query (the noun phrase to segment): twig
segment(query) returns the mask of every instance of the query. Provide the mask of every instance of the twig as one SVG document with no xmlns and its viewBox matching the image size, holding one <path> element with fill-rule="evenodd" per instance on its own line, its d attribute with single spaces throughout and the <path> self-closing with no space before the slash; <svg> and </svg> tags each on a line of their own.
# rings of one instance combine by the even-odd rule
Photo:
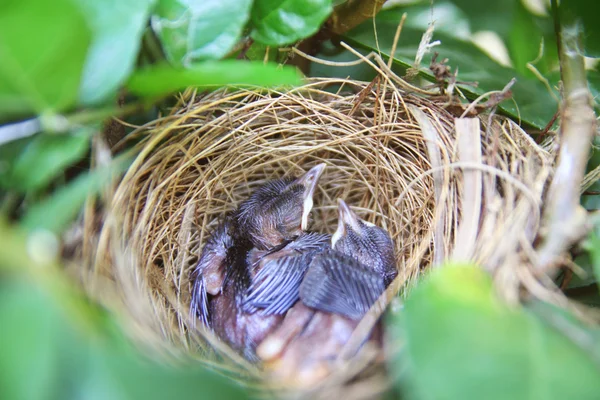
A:
<svg viewBox="0 0 600 400">
<path fill-rule="evenodd" d="M 514 84 L 516 82 L 516 78 L 512 78 L 505 86 L 501 91 L 493 91 L 483 94 L 473 101 L 469 105 L 463 112 L 460 118 L 464 118 L 470 115 L 477 115 L 481 111 L 490 109 L 495 107 L 504 100 L 509 99 L 512 95 L 511 88 Z M 478 103 L 487 96 L 489 96 L 488 100 L 480 104 Z"/>
<path fill-rule="evenodd" d="M 158 62 L 165 59 L 165 55 L 160 43 L 160 42 L 153 29 L 148 28 L 145 32 L 142 39 L 142 51 L 146 53 L 152 62 Z"/>
<path fill-rule="evenodd" d="M 380 75 L 377 75 L 369 84 L 368 86 L 360 91 L 353 107 L 348 114 L 348 116 L 353 116 L 356 111 L 366 98 L 367 96 L 371 94 L 372 91 L 375 84 L 379 84 L 380 79 Z"/>
<path fill-rule="evenodd" d="M 555 113 L 551 119 L 539 135 L 544 136 L 548 135 L 549 132 L 552 127 L 558 118 L 559 114 L 560 114 L 560 110 L 558 109 Z"/>
<path fill-rule="evenodd" d="M 368 19 L 372 18 L 378 13 L 385 2 L 385 0 L 351 0 L 341 4 L 336 7 L 327 24 L 328 29 L 333 33 L 340 35 L 359 25 L 361 23 Z"/>
<path fill-rule="evenodd" d="M 447 105 L 453 105 L 453 95 L 456 90 L 462 97 L 462 95 L 457 87 L 457 84 L 466 85 L 475 87 L 479 86 L 477 82 L 466 82 L 457 80 L 458 74 L 458 69 L 457 67 L 453 73 L 451 67 L 446 63 L 450 60 L 446 57 L 440 61 L 436 61 L 440 53 L 435 52 L 431 60 L 429 68 L 433 74 L 436 81 L 431 87 L 438 87 L 441 95 L 447 94 L 448 98 Z M 413 71 L 417 71 L 414 68 Z M 406 75 L 409 75 L 408 71 Z"/>
<path fill-rule="evenodd" d="M 516 78 L 512 78 L 499 93 L 494 93 L 490 95 L 489 99 L 485 102 L 481 104 L 481 108 L 482 107 L 486 109 L 490 109 L 496 107 L 500 103 L 512 97 L 512 93 L 511 88 L 516 82 Z"/>
<path fill-rule="evenodd" d="M 398 24 L 396 32 L 394 38 L 392 47 L 388 61 L 387 65 L 391 70 L 395 54 L 397 48 L 397 44 L 404 24 L 407 17 L 407 13 L 403 13 L 400 23 Z"/>
<path fill-rule="evenodd" d="M 477 237 L 479 232 L 479 225 L 481 213 L 482 192 L 483 188 L 482 171 L 474 169 L 463 171 L 463 191 L 461 196 L 462 210 L 463 210 L 456 235 L 452 259 L 460 261 L 468 261 L 472 260 Z M 457 137 L 459 161 L 478 164 L 482 163 L 480 127 L 480 120 L 477 118 L 458 118 L 454 120 L 455 122 L 455 128 Z"/>
<path fill-rule="evenodd" d="M 588 173 L 587 173 L 583 180 L 580 190 L 580 194 L 594 195 L 594 193 L 587 190 L 600 179 L 600 165 Z"/>
<path fill-rule="evenodd" d="M 239 45 L 240 46 L 238 49 L 236 45 L 236 49 L 240 51 L 236 58 L 239 60 L 247 59 L 246 55 L 248 51 L 253 44 L 254 43 L 253 39 L 249 38 L 245 40 L 241 41 Z M 267 53 L 268 55 L 268 50 Z"/>
<path fill-rule="evenodd" d="M 121 116 L 126 115 L 144 108 L 143 104 L 139 103 L 130 103 L 120 108 L 111 106 L 103 109 L 83 110 L 67 116 L 58 114 L 45 115 L 14 123 L 0 126 L 0 145 L 16 140 L 32 136 L 42 131 L 60 134 L 69 132 L 71 130 L 93 122 L 100 121 L 116 116 Z"/>
<path fill-rule="evenodd" d="M 434 22 L 429 24 L 427 29 L 422 36 L 415 58 L 413 66 L 406 71 L 405 79 L 411 79 L 418 75 L 420 68 L 422 60 L 425 54 L 429 53 L 432 48 L 441 44 L 441 41 L 437 40 L 432 42 L 433 35 L 435 28 Z M 432 62 L 434 62 L 437 55 L 434 55 Z"/>
<path fill-rule="evenodd" d="M 444 171 L 440 169 L 443 165 L 442 157 L 440 149 L 441 139 L 438 132 L 433 125 L 430 119 L 426 116 L 424 112 L 414 105 L 410 105 L 408 108 L 415 119 L 416 119 L 422 134 L 425 140 L 427 151 L 432 169 L 439 169 L 433 173 L 436 214 L 439 207 L 439 217 L 434 219 L 435 223 L 433 240 L 434 248 L 434 254 L 433 267 L 440 267 L 445 257 L 446 252 L 444 246 L 443 237 L 445 226 L 445 210 L 441 205 L 445 203 L 443 197 L 444 185 L 448 186 L 449 175 L 444 173 L 449 171 Z"/>
<path fill-rule="evenodd" d="M 41 130 L 41 124 L 39 118 L 34 118 L 26 120 L 11 124 L 0 126 L 0 145 L 16 140 L 31 136 L 37 133 Z"/>
<path fill-rule="evenodd" d="M 596 128 L 596 121 L 592 105 L 592 97 L 587 85 L 579 26 L 575 20 L 560 25 L 556 0 L 552 0 L 552 4 L 555 23 L 559 30 L 558 48 L 563 86 L 563 98 L 560 133 L 561 144 L 556 171 L 548 191 L 543 217 L 545 235 L 538 251 L 538 270 L 555 274 L 557 270 L 554 266 L 559 257 L 586 234 L 588 225 L 585 211 L 579 204 L 580 188 L 584 175 L 591 144 Z"/>
</svg>

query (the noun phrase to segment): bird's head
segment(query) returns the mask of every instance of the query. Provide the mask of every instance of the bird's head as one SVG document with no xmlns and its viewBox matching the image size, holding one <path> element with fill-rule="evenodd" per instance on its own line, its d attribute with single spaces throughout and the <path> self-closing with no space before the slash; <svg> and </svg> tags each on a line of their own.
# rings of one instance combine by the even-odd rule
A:
<svg viewBox="0 0 600 400">
<path fill-rule="evenodd" d="M 280 179 L 267 182 L 253 193 L 248 200 L 244 201 L 240 206 L 237 213 L 237 219 L 238 229 L 247 236 L 254 246 L 265 250 L 281 244 L 296 237 L 308 229 L 313 202 L 313 198 L 318 181 L 326 165 L 320 163 L 298 178 L 294 179 Z"/>
<path fill-rule="evenodd" d="M 387 232 L 383 229 L 371 223 L 361 219 L 355 214 L 343 200 L 338 199 L 338 227 L 331 240 L 333 249 L 349 256 L 356 258 L 360 263 L 381 273 L 387 281 L 396 274 L 393 242 Z"/>
</svg>

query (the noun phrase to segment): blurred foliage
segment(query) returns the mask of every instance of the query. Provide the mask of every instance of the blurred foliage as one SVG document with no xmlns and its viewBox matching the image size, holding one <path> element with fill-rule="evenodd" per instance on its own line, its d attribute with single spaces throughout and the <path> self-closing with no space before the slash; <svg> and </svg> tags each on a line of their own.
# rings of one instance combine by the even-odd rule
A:
<svg viewBox="0 0 600 400">
<path fill-rule="evenodd" d="M 592 0 L 569 0 L 569 1 L 560 1 L 560 10 L 565 18 L 577 18 L 583 26 L 584 36 L 583 34 L 584 50 L 585 54 L 590 57 L 600 57 L 600 28 L 597 22 L 596 16 L 600 15 L 600 3 Z"/>
<path fill-rule="evenodd" d="M 262 44 L 275 46 L 291 44 L 301 39 L 316 33 L 322 24 L 332 11 L 331 0 L 255 0 L 252 15 L 253 28 L 251 33 L 251 37 Z"/>
<path fill-rule="evenodd" d="M 403 311 L 390 318 L 389 325 L 397 343 L 403 344 L 391 361 L 393 370 L 400 372 L 398 379 L 409 398 L 420 399 L 560 399 L 568 398 L 595 399 L 600 391 L 600 368 L 586 352 L 562 334 L 546 324 L 538 317 L 517 307 L 511 309 L 495 297 L 491 281 L 485 271 L 475 266 L 450 266 L 432 272 L 408 297 Z"/>
<path fill-rule="evenodd" d="M 109 100 L 115 95 L 119 87 L 134 69 L 141 38 L 147 23 L 153 0 L 79 0 L 75 3 L 80 7 L 87 20 L 92 32 L 92 40 L 87 57 L 80 89 L 80 102 L 84 104 L 95 104 Z"/>
<path fill-rule="evenodd" d="M 558 106 L 557 101 L 550 95 L 542 82 L 523 76 L 513 69 L 501 66 L 472 43 L 441 33 L 436 33 L 433 40 L 441 40 L 442 44 L 439 48 L 440 56 L 450 60 L 449 65 L 459 69 L 458 80 L 466 82 L 478 82 L 477 87 L 469 85 L 459 85 L 464 92 L 470 95 L 473 99 L 482 94 L 494 90 L 501 90 L 513 77 L 517 77 L 517 82 L 512 89 L 515 102 L 508 101 L 502 104 L 501 108 L 514 118 L 522 120 L 540 129 L 544 127 L 556 111 Z M 383 36 L 379 34 L 376 41 L 371 22 L 367 22 L 348 33 L 347 38 L 350 43 L 357 46 L 363 46 L 373 51 L 379 51 L 383 54 L 389 55 L 393 44 L 393 36 Z M 394 59 L 402 68 L 411 68 L 424 30 L 407 28 L 402 29 L 401 36 L 402 40 L 396 51 Z M 386 31 L 394 31 L 404 11 L 400 8 L 381 12 L 377 17 L 377 27 Z M 422 75 L 433 82 L 433 76 L 430 71 L 423 70 Z M 429 66 L 431 59 L 431 54 L 424 59 L 423 64 Z"/>
<path fill-rule="evenodd" d="M 435 21 L 435 29 L 432 41 L 441 40 L 440 45 L 431 49 L 420 65 L 421 76 L 433 82 L 435 77 L 428 68 L 434 51 L 439 53 L 438 61 L 448 57 L 450 66 L 458 70 L 458 81 L 473 83 L 477 82 L 477 87 L 470 85 L 458 85 L 467 96 L 473 99 L 484 93 L 494 90 L 501 90 L 513 77 L 518 79 L 512 89 L 514 101 L 506 101 L 499 106 L 509 115 L 539 129 L 543 128 L 558 109 L 557 90 L 553 89 L 551 93 L 546 85 L 529 71 L 527 64 L 537 59 L 542 41 L 542 32 L 551 38 L 551 20 L 546 18 L 541 25 L 519 2 L 505 2 L 513 5 L 511 13 L 506 10 L 500 15 L 507 14 L 502 24 L 512 27 L 512 31 L 499 31 L 497 35 L 504 35 L 513 67 L 508 67 L 501 65 L 471 41 L 473 19 L 469 18 L 468 12 L 483 7 L 480 2 L 461 1 L 456 6 L 448 2 L 437 2 L 433 8 L 423 5 L 393 8 L 379 13 L 375 23 L 368 21 L 345 35 L 345 39 L 353 45 L 390 56 L 394 37 L 380 32 L 395 32 L 397 26 L 403 13 L 407 13 L 407 23 L 402 30 L 394 58 L 401 71 L 414 67 L 415 57 L 422 37 L 429 25 L 430 21 Z M 558 81 L 558 63 L 554 41 L 545 39 L 544 52 L 536 64 L 540 74 L 545 75 L 552 85 L 556 85 Z M 465 3 L 479 3 L 471 7 L 467 7 Z M 544 25 L 544 31 L 537 26 Z M 375 36 L 374 25 L 378 29 Z M 462 4 L 463 10 L 457 7 Z"/>
<path fill-rule="evenodd" d="M 593 228 L 587 238 L 582 244 L 581 250 L 574 260 L 575 264 L 581 269 L 575 272 L 568 283 L 566 294 L 572 299 L 591 306 L 600 307 L 600 292 L 598 288 L 600 280 L 600 221 L 598 218 L 597 213 L 600 208 L 600 180 L 590 186 L 587 191 L 582 194 L 581 199 L 581 204 L 588 210 L 596 213 L 596 217 L 590 218 L 590 222 Z M 592 152 L 588 161 L 587 170 L 588 173 L 596 168 L 600 167 L 600 139 L 596 137 L 593 143 Z"/>
<path fill-rule="evenodd" d="M 168 398 L 189 399 L 203 398 L 240 399 L 248 398 L 243 390 L 224 378 L 189 361 L 178 367 L 170 367 L 145 358 L 127 343 L 126 337 L 119 332 L 87 332 L 66 316 L 61 306 L 39 288 L 23 281 L 10 279 L 0 283 L 0 318 L 3 328 L 0 332 L 0 379 L 0 398 L 7 399 L 162 399 Z M 115 322 L 105 315 L 100 328 L 113 326 Z"/>
<path fill-rule="evenodd" d="M 592 268 L 591 269 L 590 278 L 595 277 L 595 281 L 599 286 L 600 284 L 600 221 L 596 221 L 594 228 L 589 234 L 585 241 L 583 242 L 582 246 L 587 252 L 589 259 L 588 261 Z"/>
<path fill-rule="evenodd" d="M 80 80 L 91 38 L 90 29 L 80 11 L 68 0 L 59 0 L 51 2 L 43 0 L 5 0 L 0 15 L 0 56 L 2 60 L 0 64 L 0 121 L 7 116 L 22 115 L 67 110 L 73 106 L 78 96 Z"/>
<path fill-rule="evenodd" d="M 204 87 L 212 87 L 230 84 L 242 85 L 273 86 L 279 84 L 297 85 L 301 83 L 300 75 L 294 68 L 288 67 L 279 68 L 271 64 L 266 64 L 233 60 L 225 60 L 218 62 L 205 62 L 191 68 L 174 69 L 166 65 L 160 65 L 138 71 L 132 76 L 127 86 L 131 93 L 147 96 L 160 96 L 193 85 Z"/>
<path fill-rule="evenodd" d="M 252 0 L 199 0 L 193 1 L 171 0 L 160 0 L 152 18 L 152 27 L 162 42 L 167 59 L 176 64 L 189 66 L 193 61 L 204 60 L 216 60 L 225 56 L 239 40 L 243 29 L 249 19 Z"/>
<path fill-rule="evenodd" d="M 556 305 L 538 300 L 532 300 L 525 303 L 525 311 L 534 316 L 548 326 L 570 340 L 586 353 L 596 366 L 600 366 L 600 346 L 597 345 L 600 341 L 600 326 L 591 322 L 584 322 L 567 310 Z"/>
<path fill-rule="evenodd" d="M 205 398 L 240 399 L 247 398 L 246 393 L 230 381 L 189 360 L 181 360 L 178 367 L 165 365 L 142 355 L 127 339 L 112 316 L 88 301 L 58 271 L 59 266 L 53 261 L 55 248 L 46 235 L 25 235 L 9 228 L 0 220 L 0 295 L 0 355 L 0 399 L 161 399 L 174 397 L 182 399 Z"/>
<path fill-rule="evenodd" d="M 104 186 L 112 182 L 114 178 L 122 174 L 130 164 L 130 158 L 127 154 L 123 154 L 108 165 L 94 170 L 87 171 L 60 188 L 47 198 L 28 208 L 21 221 L 21 226 L 30 231 L 43 230 L 57 234 L 65 231 L 78 214 L 81 206 L 88 197 L 99 193 Z"/>
<path fill-rule="evenodd" d="M 4 161 L 0 171 L 0 187 L 23 191 L 34 190 L 42 188 L 59 175 L 64 169 L 83 157 L 88 151 L 90 138 L 94 131 L 90 129 L 82 129 L 63 135 L 40 135 L 15 141 L 0 147 L 0 158 Z"/>
<path fill-rule="evenodd" d="M 342 39 L 365 54 L 371 51 L 390 56 L 395 31 L 404 12 L 408 14 L 394 57 L 393 69 L 402 76 L 412 67 L 419 71 L 413 83 L 427 85 L 435 80 L 428 66 L 435 51 L 458 73 L 458 81 L 479 83 L 458 85 L 469 101 L 490 90 L 501 90 L 514 76 L 513 98 L 500 104 L 500 111 L 518 120 L 535 135 L 546 126 L 558 109 L 559 72 L 553 15 L 547 6 L 532 8 L 531 1 L 427 0 L 398 2 L 339 37 L 331 36 L 324 25 L 341 0 L 23 0 L 3 0 L 0 16 L 0 183 L 0 395 L 1 399 L 90 398 L 246 398 L 247 392 L 191 361 L 177 368 L 143 356 L 126 340 L 116 319 L 82 296 L 64 276 L 56 260 L 59 237 L 81 213 L 83 203 L 128 168 L 132 156 L 125 147 L 110 160 L 99 162 L 92 139 L 107 142 L 106 121 L 111 115 L 142 124 L 163 112 L 173 102 L 165 96 L 191 85 L 207 90 L 230 84 L 261 86 L 299 85 L 302 74 L 283 62 L 300 65 L 283 47 L 298 44 L 303 50 L 329 61 L 354 61 L 357 57 L 338 45 Z M 599 328 L 583 325 L 567 312 L 539 302 L 509 309 L 493 296 L 489 279 L 479 270 L 461 266 L 435 272 L 410 294 L 405 309 L 387 320 L 396 352 L 390 370 L 398 379 L 398 391 L 409 397 L 438 399 L 490 398 L 591 398 L 599 392 L 598 360 Z M 593 231 L 574 260 L 587 275 L 575 276 L 568 282 L 566 294 L 591 306 L 600 306 L 597 284 L 600 274 L 600 231 Z M 561 1 L 559 17 L 581 21 L 586 56 L 599 57 L 600 34 L 595 20 L 600 3 L 593 0 Z M 310 62 L 302 71 L 309 75 L 372 80 L 376 73 L 366 64 L 340 67 Z M 440 40 L 440 45 L 429 48 L 419 66 L 414 63 L 422 36 L 432 22 L 435 28 L 430 43 Z M 589 209 L 600 209 L 600 183 L 595 183 L 581 201 Z M 600 94 L 600 74 L 590 59 L 589 82 L 593 96 Z M 588 171 L 600 166 L 600 156 L 597 150 L 590 157 Z M 483 30 L 494 38 L 482 44 L 477 38 Z"/>
</svg>

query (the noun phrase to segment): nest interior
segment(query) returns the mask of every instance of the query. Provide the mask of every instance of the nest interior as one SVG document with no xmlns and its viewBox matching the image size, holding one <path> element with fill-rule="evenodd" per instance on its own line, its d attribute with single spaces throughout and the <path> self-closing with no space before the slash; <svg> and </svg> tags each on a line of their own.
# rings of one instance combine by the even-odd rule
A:
<svg viewBox="0 0 600 400">
<path fill-rule="evenodd" d="M 332 233 L 337 224 L 336 198 L 343 198 L 361 217 L 386 229 L 394 240 L 399 275 L 388 292 L 396 294 L 417 278 L 424 269 L 448 259 L 474 260 L 494 274 L 507 298 L 517 298 L 520 286 L 531 283 L 531 275 L 523 258 L 539 230 L 539 213 L 544 185 L 551 174 L 551 154 L 535 143 L 516 123 L 501 117 L 478 117 L 461 124 L 444 108 L 444 104 L 402 91 L 389 78 L 378 85 L 346 80 L 315 80 L 291 91 L 222 90 L 206 94 L 187 91 L 173 113 L 135 132 L 143 137 L 136 160 L 109 199 L 105 219 L 91 257 L 92 272 L 87 279 L 87 288 L 124 314 L 136 339 L 174 351 L 200 354 L 202 358 L 222 359 L 222 351 L 215 353 L 206 346 L 206 338 L 194 334 L 188 314 L 191 287 L 189 277 L 205 240 L 219 219 L 232 210 L 260 184 L 272 178 L 298 175 L 320 162 L 328 164 L 315 195 L 312 230 Z"/>
</svg>

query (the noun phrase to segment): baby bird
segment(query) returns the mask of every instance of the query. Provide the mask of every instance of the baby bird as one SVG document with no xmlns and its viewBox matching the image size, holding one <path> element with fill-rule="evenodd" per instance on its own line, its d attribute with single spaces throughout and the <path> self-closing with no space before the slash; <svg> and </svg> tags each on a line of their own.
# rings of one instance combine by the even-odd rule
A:
<svg viewBox="0 0 600 400">
<path fill-rule="evenodd" d="M 313 260 L 299 288 L 299 294 L 303 303 L 312 308 L 342 315 L 355 320 L 360 320 L 397 274 L 395 263 L 393 242 L 385 230 L 357 217 L 344 201 L 338 199 L 338 228 L 331 240 L 332 251 L 320 254 Z"/>
<path fill-rule="evenodd" d="M 357 217 L 343 201 L 339 200 L 338 210 L 339 214 L 338 228 L 331 239 L 331 249 L 315 254 L 299 286 L 299 300 L 288 312 L 282 324 L 261 343 L 256 350 L 257 354 L 273 372 L 275 378 L 302 385 L 312 385 L 330 373 L 330 362 L 334 360 L 350 337 L 360 320 L 397 274 L 392 240 L 384 230 Z M 376 338 L 378 332 L 373 332 L 371 339 Z"/>
<path fill-rule="evenodd" d="M 253 279 L 252 285 L 248 288 L 244 303 L 244 309 L 248 312 L 255 312 L 259 311 L 261 315 L 284 314 L 299 298 L 299 288 L 308 267 L 316 255 L 330 248 L 331 235 L 310 232 L 303 234 L 280 250 L 268 254 L 259 258 L 253 265 L 259 271 Z"/>
<path fill-rule="evenodd" d="M 270 181 L 259 188 L 219 225 L 202 250 L 197 267 L 192 274 L 193 284 L 191 307 L 190 311 L 193 319 L 199 318 L 219 336 L 248 358 L 253 359 L 255 347 L 282 318 L 279 316 L 256 315 L 244 311 L 243 304 L 247 289 L 264 263 L 260 260 L 273 258 L 276 253 L 282 251 L 308 228 L 310 212 L 313 205 L 313 197 L 318 180 L 326 164 L 319 164 L 297 179 L 286 178 Z"/>
<path fill-rule="evenodd" d="M 352 319 L 360 319 L 392 280 L 396 274 L 393 244 L 387 233 L 382 229 L 366 221 L 359 219 L 341 198 L 338 205 L 338 229 L 331 238 L 331 248 L 322 244 L 328 236 L 321 235 L 319 245 L 312 247 L 304 243 L 290 243 L 289 247 L 305 249 L 300 258 L 300 251 L 293 258 L 283 257 L 266 264 L 248 289 L 248 293 L 245 299 L 245 308 L 251 310 L 261 308 L 264 315 L 285 313 L 299 298 L 309 307 L 342 315 Z"/>
<path fill-rule="evenodd" d="M 310 212 L 313 206 L 313 197 L 318 180 L 325 168 L 325 164 L 319 164 L 311 169 L 301 177 L 296 179 L 287 178 L 270 181 L 255 191 L 250 198 L 242 203 L 236 213 L 236 226 L 240 237 L 246 238 L 259 250 L 271 250 L 277 246 L 286 244 L 308 229 Z"/>
</svg>

